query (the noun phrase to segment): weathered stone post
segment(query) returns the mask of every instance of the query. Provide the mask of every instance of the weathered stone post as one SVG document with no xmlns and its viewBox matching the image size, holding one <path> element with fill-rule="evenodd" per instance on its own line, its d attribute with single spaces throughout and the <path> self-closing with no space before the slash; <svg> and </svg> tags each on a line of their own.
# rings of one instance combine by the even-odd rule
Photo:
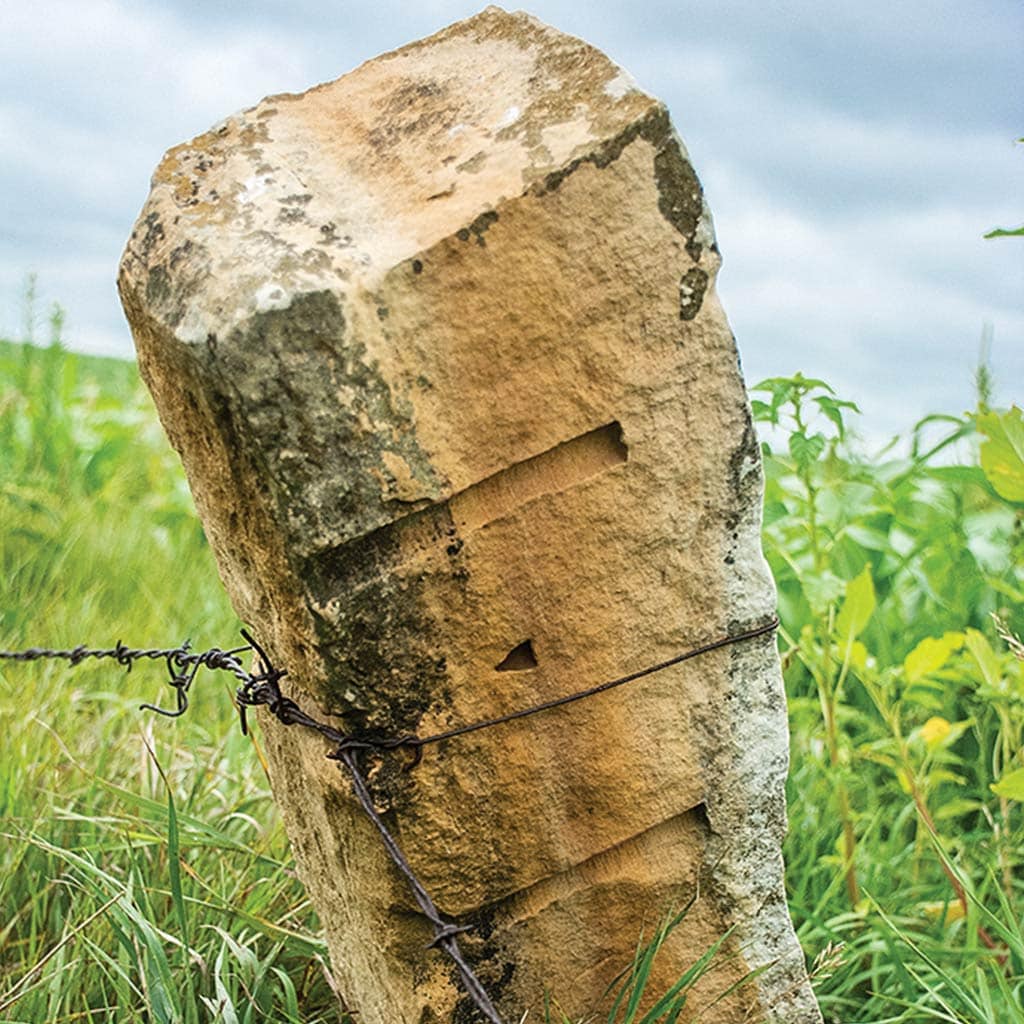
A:
<svg viewBox="0 0 1024 1024">
<path fill-rule="evenodd" d="M 759 550 L 760 465 L 732 337 L 713 287 L 720 259 L 700 185 L 664 108 L 599 52 L 528 17 L 493 8 L 299 96 L 273 96 L 166 154 L 124 255 L 119 284 L 144 374 L 185 468 L 233 604 L 288 674 L 287 692 L 347 730 L 374 734 L 429 733 L 513 710 L 663 661 L 694 644 L 771 620 L 774 592 Z M 765 635 L 579 703 L 431 747 L 416 770 L 403 772 L 403 754 L 366 757 L 374 797 L 442 911 L 477 928 L 461 944 L 509 1021 L 539 1007 L 546 986 L 573 1018 L 595 1010 L 606 985 L 630 960 L 640 932 L 700 889 L 700 899 L 663 951 L 655 982 L 662 990 L 731 926 L 730 951 L 703 990 L 705 999 L 753 968 L 768 968 L 702 1020 L 813 1022 L 819 1019 L 784 903 L 780 852 L 787 762 L 786 714 L 774 642 Z M 363 1024 L 455 1024 L 475 1019 L 446 962 L 423 948 L 429 933 L 320 737 L 263 718 L 272 777 L 300 869 L 326 929 L 335 970 Z"/>
</svg>

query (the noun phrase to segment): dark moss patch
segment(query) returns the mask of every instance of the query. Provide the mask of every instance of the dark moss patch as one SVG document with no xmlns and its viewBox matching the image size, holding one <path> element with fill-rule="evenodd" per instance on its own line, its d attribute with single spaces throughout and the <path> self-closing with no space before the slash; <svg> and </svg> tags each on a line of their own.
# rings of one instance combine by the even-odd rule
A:
<svg viewBox="0 0 1024 1024">
<path fill-rule="evenodd" d="M 277 218 L 277 222 L 283 224 L 292 224 L 301 222 L 306 219 L 306 214 L 304 209 L 300 206 L 284 206 L 278 211 Z"/>
<path fill-rule="evenodd" d="M 481 169 L 486 161 L 486 152 L 480 151 L 461 163 L 457 165 L 456 170 L 461 173 L 475 173 Z M 456 159 L 453 157 L 447 158 L 445 162 Z"/>
<path fill-rule="evenodd" d="M 151 250 L 165 238 L 165 232 L 158 213 L 152 212 L 145 217 L 145 234 L 142 240 L 140 250 L 140 256 L 144 259 L 149 256 Z M 137 235 L 133 232 L 132 239 Z"/>
<path fill-rule="evenodd" d="M 438 503 L 411 513 L 344 544 L 306 559 L 296 568 L 308 594 L 325 675 L 320 693 L 325 711 L 342 719 L 345 730 L 359 737 L 384 738 L 419 731 L 421 718 L 428 707 L 451 704 L 447 658 L 437 639 L 442 630 L 428 611 L 427 596 L 447 587 L 450 608 L 457 614 L 467 573 L 461 546 L 447 503 Z M 415 792 L 416 777 L 405 772 L 403 755 L 367 756 L 369 782 L 376 802 L 401 814 Z M 425 559 L 411 556 L 416 551 L 442 556 Z"/>
<path fill-rule="evenodd" d="M 751 502 L 760 505 L 761 471 L 760 454 L 756 433 L 748 405 L 743 405 L 744 426 L 742 438 L 729 457 L 729 476 L 731 493 L 735 496 L 732 510 L 727 515 L 725 524 L 727 529 L 732 532 L 732 541 L 728 553 L 733 554 L 735 549 L 736 533 L 741 517 L 741 509 Z M 758 472 L 750 472 L 746 467 L 751 461 L 758 466 Z"/>
<path fill-rule="evenodd" d="M 342 594 L 343 605 L 336 615 L 316 616 L 319 649 L 327 670 L 327 692 L 323 695 L 329 708 L 344 715 L 346 726 L 358 733 L 387 736 L 416 731 L 422 715 L 433 703 L 448 701 L 447 664 L 434 639 L 437 629 L 425 611 L 424 591 L 431 584 L 428 570 L 404 567 L 403 532 L 414 529 L 424 541 L 444 545 L 453 528 L 446 504 L 434 506 L 378 530 L 307 561 L 301 572 L 318 605 Z"/>
<path fill-rule="evenodd" d="M 679 286 L 679 299 L 680 319 L 684 321 L 693 320 L 698 314 L 702 305 L 708 282 L 708 274 L 699 267 L 692 267 L 682 276 Z"/>
<path fill-rule="evenodd" d="M 538 196 L 557 190 L 565 179 L 569 177 L 585 163 L 589 163 L 602 170 L 617 160 L 628 145 L 640 137 L 650 140 L 652 135 L 657 134 L 658 127 L 662 122 L 660 108 L 631 125 L 618 135 L 599 144 L 593 151 L 570 162 L 560 169 L 549 174 L 533 190 Z M 663 119 L 667 122 L 667 113 Z"/>
<path fill-rule="evenodd" d="M 457 104 L 444 101 L 448 91 L 444 84 L 431 80 L 407 80 L 378 105 L 378 112 L 374 122 L 375 126 L 367 135 L 368 142 L 378 153 L 388 156 L 404 142 L 406 136 L 427 134 L 449 129 L 455 122 L 458 113 Z"/>
<path fill-rule="evenodd" d="M 169 273 L 163 265 L 157 265 L 151 269 L 146 279 L 146 302 L 151 307 L 160 307 L 166 305 L 171 296 L 171 281 Z"/>
<path fill-rule="evenodd" d="M 460 937 L 460 947 L 494 1003 L 500 1006 L 500 999 L 514 977 L 516 970 L 516 964 L 508 959 L 500 947 L 498 939 L 499 932 L 494 907 L 483 907 L 471 914 L 464 923 L 472 925 L 473 930 Z M 462 994 L 458 999 L 452 1013 L 452 1024 L 477 1024 L 487 1021 L 468 995 Z M 453 965 L 450 969 L 453 983 L 458 986 L 457 970 Z"/>
<path fill-rule="evenodd" d="M 654 170 L 659 196 L 658 203 L 660 212 L 671 225 L 685 237 L 687 253 L 696 263 L 702 254 L 702 245 L 694 239 L 703 210 L 703 190 L 691 165 L 683 153 L 679 140 L 672 129 L 667 109 L 659 104 L 646 115 L 631 125 L 618 135 L 598 145 L 594 151 L 570 162 L 562 168 L 547 175 L 532 191 L 538 195 L 557 190 L 565 179 L 575 172 L 584 162 L 603 169 L 618 159 L 627 146 L 640 137 L 655 147 Z"/>
<path fill-rule="evenodd" d="M 338 295 L 324 291 L 295 297 L 289 308 L 258 313 L 219 340 L 215 370 L 229 383 L 237 404 L 237 418 L 244 426 L 249 445 L 267 458 L 267 483 L 278 511 L 275 517 L 285 535 L 286 547 L 299 558 L 317 546 L 317 537 L 359 537 L 394 519 L 394 512 L 381 488 L 382 450 L 401 457 L 426 495 L 441 495 L 441 484 L 415 438 L 409 404 L 392 390 L 366 358 L 365 345 L 349 331 Z"/>
<path fill-rule="evenodd" d="M 169 266 L 171 270 L 175 269 L 177 265 L 191 253 L 193 249 L 193 244 L 190 240 L 186 240 L 185 242 L 171 251 L 168 261 Z"/>
<path fill-rule="evenodd" d="M 665 218 L 687 241 L 687 252 L 695 262 L 700 258 L 702 247 L 695 239 L 698 224 L 702 215 L 704 202 L 702 188 L 692 167 L 683 154 L 678 138 L 670 130 L 655 155 L 654 167 L 659 196 L 659 210 Z"/>
<path fill-rule="evenodd" d="M 491 225 L 499 220 L 499 214 L 495 211 L 487 211 L 480 215 L 467 227 L 460 229 L 456 232 L 456 237 L 460 240 L 465 242 L 474 237 L 479 246 L 487 246 L 484 236 Z"/>
</svg>

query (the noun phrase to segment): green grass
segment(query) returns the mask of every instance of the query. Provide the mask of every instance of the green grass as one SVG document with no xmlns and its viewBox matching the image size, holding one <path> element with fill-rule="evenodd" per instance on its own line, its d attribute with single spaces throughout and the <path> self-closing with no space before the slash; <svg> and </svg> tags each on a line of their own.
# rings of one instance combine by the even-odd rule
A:
<svg viewBox="0 0 1024 1024">
<path fill-rule="evenodd" d="M 229 685 L 209 676 L 195 689 L 192 713 L 173 722 L 138 714 L 139 702 L 173 697 L 156 670 L 139 666 L 131 676 L 106 666 L 39 663 L 0 667 L 0 714 L 5 742 L 0 768 L 0 1021 L 339 1021 L 338 1005 L 325 976 L 326 952 L 314 914 L 296 877 L 257 749 L 237 729 Z M 170 452 L 131 363 L 77 356 L 61 350 L 0 343 L 0 589 L 0 647 L 129 643 L 164 647 L 189 637 L 197 647 L 231 644 L 239 626 L 220 587 L 176 459 Z"/>
<path fill-rule="evenodd" d="M 752 395 L 766 444 L 766 548 L 780 590 L 781 640 L 794 736 L 787 857 L 791 909 L 829 1022 L 1024 1021 L 1024 902 L 1021 885 L 1024 713 L 1024 674 L 1011 637 L 1024 629 L 1024 493 L 1014 490 L 1024 431 L 1012 413 L 933 418 L 913 429 L 905 452 L 868 453 L 849 437 L 856 411 L 821 383 L 796 377 L 771 380 Z M 173 723 L 137 713 L 139 701 L 161 699 L 159 673 L 140 666 L 130 677 L 108 665 L 0 664 L 0 715 L 5 741 L 0 767 L 0 1021 L 343 1021 L 329 983 L 320 928 L 294 873 L 255 741 L 239 734 L 227 682 L 208 676 L 194 691 L 194 711 Z M 72 355 L 59 348 L 0 343 L 0 647 L 125 642 L 163 647 L 188 638 L 199 648 L 232 643 L 239 627 L 224 596 L 180 471 L 130 363 Z M 657 944 L 644 947 L 624 977 L 609 1019 L 640 1019 L 636 997 Z M 685 982 L 652 1020 L 674 1020 L 683 1009 Z"/>
</svg>

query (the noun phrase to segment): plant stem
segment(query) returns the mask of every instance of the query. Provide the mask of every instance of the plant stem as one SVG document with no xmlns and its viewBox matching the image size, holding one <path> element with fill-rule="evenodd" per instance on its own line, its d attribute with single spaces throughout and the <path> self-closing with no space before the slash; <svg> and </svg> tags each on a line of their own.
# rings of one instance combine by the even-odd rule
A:
<svg viewBox="0 0 1024 1024">
<path fill-rule="evenodd" d="M 855 909 L 860 899 L 859 889 L 854 861 L 857 840 L 852 816 L 852 808 L 841 762 L 839 743 L 839 733 L 837 717 L 837 695 L 845 676 L 848 663 L 848 654 L 838 680 L 833 684 L 830 679 L 832 659 L 825 640 L 825 655 L 826 675 L 817 679 L 830 761 L 835 777 L 838 810 L 842 827 L 845 885 L 851 908 Z M 831 636 L 833 613 L 830 609 L 826 638 Z"/>
<path fill-rule="evenodd" d="M 914 803 L 919 816 L 937 843 L 939 836 L 923 794 L 914 778 L 910 775 L 909 779 Z M 966 890 L 944 856 L 940 855 L 942 869 L 952 887 L 966 919 L 969 905 Z M 977 929 L 978 936 L 989 949 L 998 949 L 999 945 L 986 930 L 983 926 L 979 925 Z"/>
<path fill-rule="evenodd" d="M 831 680 L 832 670 L 831 640 L 835 607 L 830 606 L 822 641 L 825 674 L 820 677 L 815 674 L 822 711 L 831 766 L 835 775 L 837 803 L 842 829 L 845 884 L 851 908 L 855 910 L 860 898 L 859 889 L 854 861 L 857 840 L 853 820 L 851 803 L 841 764 L 837 715 L 838 694 L 848 668 L 849 649 L 846 653 L 842 671 L 834 686 Z M 810 465 L 798 466 L 797 473 L 806 493 L 807 528 L 815 574 L 820 576 L 824 568 L 825 554 L 820 541 L 816 506 L 817 494 Z M 795 427 L 802 434 L 807 433 L 799 398 L 792 402 Z"/>
</svg>

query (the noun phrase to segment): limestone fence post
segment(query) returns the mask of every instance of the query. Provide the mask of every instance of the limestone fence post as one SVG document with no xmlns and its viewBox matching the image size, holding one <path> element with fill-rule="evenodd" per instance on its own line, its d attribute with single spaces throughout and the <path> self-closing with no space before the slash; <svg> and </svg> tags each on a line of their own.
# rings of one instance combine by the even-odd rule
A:
<svg viewBox="0 0 1024 1024">
<path fill-rule="evenodd" d="M 714 287 L 720 258 L 702 188 L 665 109 L 599 51 L 524 14 L 492 8 L 299 95 L 274 95 L 166 153 L 125 251 L 118 282 L 144 376 L 185 470 L 235 609 L 287 674 L 286 692 L 353 734 L 429 733 L 510 711 L 666 660 L 689 646 L 771 620 L 775 595 L 760 548 L 761 467 L 733 339 Z M 694 1006 L 758 967 L 764 970 L 701 1020 L 820 1022 L 784 901 L 780 845 L 785 827 L 786 711 L 775 644 L 769 635 L 685 663 L 586 701 L 435 746 L 408 772 L 401 754 L 362 755 L 375 801 L 440 909 L 476 929 L 459 942 L 508 1021 L 541 1021 L 545 988 L 573 1020 L 597 1010 L 603 991 L 666 912 L 700 896 L 661 954 L 652 988 L 664 989 L 730 927 L 729 942 Z M 361 1024 L 463 1024 L 476 1019 L 446 960 L 424 947 L 430 933 L 322 740 L 260 715 L 272 779 L 301 874 L 324 925 L 334 970 Z"/>
</svg>

